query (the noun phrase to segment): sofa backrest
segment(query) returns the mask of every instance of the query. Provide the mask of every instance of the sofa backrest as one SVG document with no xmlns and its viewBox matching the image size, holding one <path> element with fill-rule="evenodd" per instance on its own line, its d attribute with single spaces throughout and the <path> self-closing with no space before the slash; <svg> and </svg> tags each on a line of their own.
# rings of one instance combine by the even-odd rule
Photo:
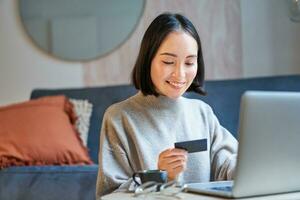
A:
<svg viewBox="0 0 300 200">
<path fill-rule="evenodd" d="M 237 138 L 238 121 L 240 98 L 243 93 L 247 90 L 258 90 L 281 91 L 300 91 L 300 75 L 292 75 L 288 76 L 279 76 L 241 79 L 205 81 L 205 89 L 208 93 L 207 96 L 203 96 L 193 93 L 186 93 L 185 96 L 189 98 L 201 99 L 206 102 L 212 107 L 220 122 L 227 129 Z M 90 156 L 95 163 L 99 163 L 98 162 L 99 136 L 103 115 L 107 107 L 110 105 L 123 100 L 133 95 L 137 92 L 133 86 L 129 85 L 120 85 L 118 86 L 94 87 L 63 89 L 34 89 L 30 97 L 33 99 L 43 96 L 63 94 L 71 98 L 80 99 L 88 99 L 93 105 L 93 110 L 90 122 L 91 122 L 88 137 L 88 145 Z"/>
</svg>

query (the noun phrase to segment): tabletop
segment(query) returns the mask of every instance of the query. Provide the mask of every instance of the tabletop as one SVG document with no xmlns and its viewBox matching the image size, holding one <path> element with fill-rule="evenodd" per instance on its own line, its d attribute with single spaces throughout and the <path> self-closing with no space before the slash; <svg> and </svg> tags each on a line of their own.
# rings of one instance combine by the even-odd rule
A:
<svg viewBox="0 0 300 200">
<path fill-rule="evenodd" d="M 136 200 L 149 199 L 147 200 L 156 199 L 168 199 L 173 200 L 171 199 L 177 200 L 175 199 L 188 200 L 228 200 L 228 198 L 213 197 L 213 196 L 204 195 L 193 193 L 189 193 L 183 192 L 179 193 L 174 196 L 168 196 L 158 193 L 159 192 L 144 195 L 136 196 L 134 196 L 134 193 L 115 192 L 104 196 L 100 199 L 105 200 Z M 272 195 L 253 197 L 245 198 L 241 198 L 244 200 L 300 200 L 300 192 L 294 192 L 292 193 L 288 193 Z"/>
</svg>

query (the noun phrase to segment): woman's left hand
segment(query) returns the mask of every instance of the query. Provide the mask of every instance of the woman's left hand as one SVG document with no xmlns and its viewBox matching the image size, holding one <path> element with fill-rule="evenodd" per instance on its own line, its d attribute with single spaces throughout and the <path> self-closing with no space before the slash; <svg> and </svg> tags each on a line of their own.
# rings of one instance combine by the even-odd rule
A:
<svg viewBox="0 0 300 200">
<path fill-rule="evenodd" d="M 169 148 L 171 149 L 166 149 L 166 150 L 160 153 L 158 161 L 158 169 L 162 170 L 166 170 L 168 173 L 168 180 L 170 181 L 176 179 L 179 174 L 186 169 L 187 157 L 187 151 L 181 149 L 173 148 Z"/>
</svg>

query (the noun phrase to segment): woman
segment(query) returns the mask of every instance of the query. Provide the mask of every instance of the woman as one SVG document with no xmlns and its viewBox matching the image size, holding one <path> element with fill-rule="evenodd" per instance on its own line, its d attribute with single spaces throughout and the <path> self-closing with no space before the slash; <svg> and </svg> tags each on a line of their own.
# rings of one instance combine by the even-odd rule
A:
<svg viewBox="0 0 300 200">
<path fill-rule="evenodd" d="M 122 102 L 112 105 L 106 110 L 103 120 L 100 143 L 99 164 L 99 170 L 97 184 L 97 197 L 101 196 L 115 190 L 126 190 L 133 185 L 131 177 L 135 171 L 150 169 L 159 169 L 168 171 L 168 180 L 176 179 L 180 175 L 183 182 L 195 182 L 232 179 L 234 171 L 237 151 L 237 142 L 231 134 L 220 125 L 211 108 L 200 100 L 187 99 L 181 96 L 187 91 L 192 91 L 204 95 L 203 85 L 204 79 L 204 66 L 200 40 L 196 30 L 190 21 L 182 15 L 165 13 L 158 16 L 150 25 L 144 35 L 138 57 L 132 73 L 132 79 L 135 86 L 139 91 L 137 94 Z M 190 154 L 183 150 L 174 148 L 174 142 L 200 139 L 207 138 L 208 147 L 207 151 Z"/>
</svg>

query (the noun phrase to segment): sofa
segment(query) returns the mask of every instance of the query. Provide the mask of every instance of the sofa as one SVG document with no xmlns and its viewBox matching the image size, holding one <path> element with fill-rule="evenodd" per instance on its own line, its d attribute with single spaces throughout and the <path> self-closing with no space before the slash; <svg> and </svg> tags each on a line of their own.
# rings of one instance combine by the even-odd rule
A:
<svg viewBox="0 0 300 200">
<path fill-rule="evenodd" d="M 95 87 L 60 89 L 36 89 L 32 91 L 30 99 L 35 99 L 44 96 L 62 94 L 75 99 L 86 99 L 93 104 L 93 108 L 88 135 L 88 143 L 89 155 L 95 164 L 91 165 L 75 166 L 36 166 L 14 167 L 5 168 L 0 171 L 0 200 L 15 200 L 19 199 L 26 200 L 48 200 L 53 199 L 66 200 L 91 200 L 95 199 L 95 188 L 97 176 L 98 164 L 99 134 L 103 115 L 107 107 L 112 104 L 123 100 L 136 93 L 136 89 L 130 85 L 120 85 L 118 86 Z M 226 128 L 238 139 L 238 122 L 240 98 L 244 91 L 249 90 L 289 91 L 300 91 L 300 75 L 287 75 L 283 76 L 264 77 L 223 80 L 206 81 L 204 89 L 208 92 L 207 96 L 203 96 L 193 93 L 186 93 L 185 97 L 200 99 L 206 102 L 212 107 L 220 122 Z"/>
</svg>

